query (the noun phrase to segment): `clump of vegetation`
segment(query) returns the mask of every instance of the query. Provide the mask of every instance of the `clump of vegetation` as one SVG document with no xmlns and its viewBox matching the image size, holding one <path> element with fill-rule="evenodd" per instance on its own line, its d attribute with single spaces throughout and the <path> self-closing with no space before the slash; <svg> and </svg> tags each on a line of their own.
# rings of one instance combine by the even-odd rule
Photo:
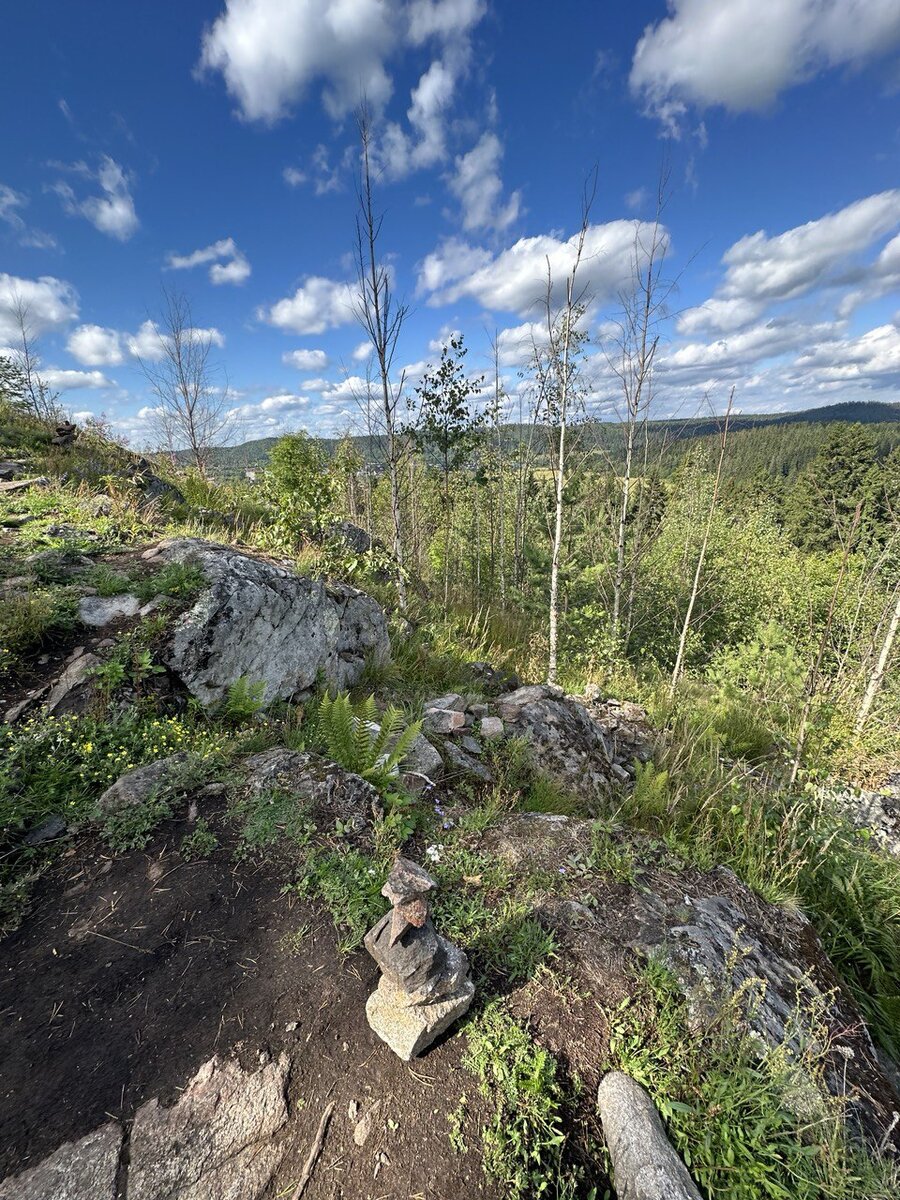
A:
<svg viewBox="0 0 900 1200">
<path fill-rule="evenodd" d="M 182 857 L 189 861 L 207 858 L 218 848 L 219 840 L 209 827 L 208 823 L 202 818 L 197 818 L 193 832 L 182 839 L 180 850 Z"/>
<path fill-rule="evenodd" d="M 580 1173 L 565 1160 L 569 1098 L 554 1057 L 534 1043 L 526 1031 L 509 1015 L 500 1001 L 493 1001 L 466 1026 L 468 1046 L 463 1064 L 476 1075 L 483 1095 L 489 1100 L 494 1111 L 483 1132 L 485 1170 L 504 1187 L 506 1195 L 527 1200 L 541 1196 L 575 1197 Z"/>
<path fill-rule="evenodd" d="M 102 827 L 102 835 L 112 850 L 122 852 L 145 848 L 149 841 L 153 832 L 160 823 L 174 815 L 171 803 L 160 795 L 149 797 L 144 803 L 124 807 L 109 815 L 105 820 Z"/>
<path fill-rule="evenodd" d="M 354 704 L 346 694 L 333 696 L 324 695 L 318 706 L 317 737 L 332 760 L 383 789 L 395 787 L 398 767 L 421 730 L 421 721 L 409 722 L 401 709 L 389 705 L 383 713 L 378 712 L 374 695 Z"/>
<path fill-rule="evenodd" d="M 723 998 L 717 1014 L 700 1035 L 688 1022 L 686 1005 L 675 981 L 662 965 L 652 960 L 636 980 L 635 994 L 626 998 L 610 1016 L 610 1067 L 624 1071 L 646 1087 L 664 1119 L 671 1140 L 705 1194 L 716 1200 L 788 1200 L 820 1200 L 824 1195 L 849 1200 L 888 1200 L 900 1185 L 896 1165 L 871 1158 L 847 1139 L 843 1101 L 830 1097 L 823 1081 L 822 1044 L 795 1055 L 787 1045 L 761 1055 L 759 1041 L 751 1036 L 743 1013 L 745 997 L 737 993 Z"/>
<path fill-rule="evenodd" d="M 22 667 L 24 657 L 72 629 L 75 621 L 75 601 L 71 594 L 56 588 L 37 588 L 25 593 L 9 595 L 0 600 L 0 677 Z"/>
</svg>

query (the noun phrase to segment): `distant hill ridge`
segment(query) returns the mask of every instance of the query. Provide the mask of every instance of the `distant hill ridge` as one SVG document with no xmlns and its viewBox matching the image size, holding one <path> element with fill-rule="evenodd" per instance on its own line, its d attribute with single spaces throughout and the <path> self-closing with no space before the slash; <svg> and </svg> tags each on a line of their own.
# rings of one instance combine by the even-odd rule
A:
<svg viewBox="0 0 900 1200">
<path fill-rule="evenodd" d="M 796 412 L 764 414 L 737 414 L 732 418 L 731 429 L 736 435 L 768 432 L 764 439 L 769 453 L 760 455 L 761 461 L 757 464 L 780 473 L 790 473 L 814 455 L 821 439 L 815 428 L 835 423 L 860 423 L 882 428 L 872 430 L 882 454 L 900 442 L 900 404 L 875 401 L 843 402 Z M 657 419 L 648 423 L 651 440 L 658 447 L 668 445 L 667 462 L 676 451 L 679 457 L 685 442 L 718 434 L 719 425 L 714 417 Z M 224 477 L 236 477 L 247 471 L 263 469 L 278 437 L 268 437 L 216 449 L 211 456 L 212 470 Z M 583 448 L 595 447 L 615 456 L 622 443 L 622 427 L 618 422 L 588 420 L 580 424 L 579 435 Z M 383 462 L 382 438 L 351 434 L 350 440 L 366 461 Z M 791 444 L 789 471 L 779 470 L 777 464 L 765 461 L 776 447 L 771 434 L 783 429 L 785 437 L 775 440 Z M 529 434 L 536 436 L 531 427 L 509 424 L 502 428 L 505 446 L 512 448 Z M 342 438 L 317 438 L 327 454 L 332 455 Z M 748 442 L 759 439 L 740 437 L 750 451 L 749 458 L 756 459 Z M 536 432 L 539 444 L 546 429 L 538 426 Z M 190 459 L 185 451 L 179 455 L 185 462 Z"/>
</svg>

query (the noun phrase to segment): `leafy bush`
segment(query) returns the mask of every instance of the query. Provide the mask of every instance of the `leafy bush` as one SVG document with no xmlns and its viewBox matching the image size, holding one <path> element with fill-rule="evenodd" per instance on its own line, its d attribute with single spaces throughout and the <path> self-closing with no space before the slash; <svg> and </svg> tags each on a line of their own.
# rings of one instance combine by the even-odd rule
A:
<svg viewBox="0 0 900 1200">
<path fill-rule="evenodd" d="M 395 786 L 398 767 L 421 730 L 421 721 L 407 722 L 403 711 L 390 705 L 379 715 L 373 695 L 354 705 L 346 694 L 333 697 L 324 696 L 318 705 L 317 736 L 329 757 L 346 769 L 362 776 L 381 789 Z"/>
</svg>

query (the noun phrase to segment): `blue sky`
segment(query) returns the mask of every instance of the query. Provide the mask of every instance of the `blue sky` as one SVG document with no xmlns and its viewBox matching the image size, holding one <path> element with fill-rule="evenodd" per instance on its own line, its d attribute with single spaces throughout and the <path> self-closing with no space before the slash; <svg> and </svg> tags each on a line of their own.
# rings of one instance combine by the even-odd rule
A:
<svg viewBox="0 0 900 1200">
<path fill-rule="evenodd" d="M 26 302 L 46 376 L 74 414 L 104 413 L 135 445 L 147 445 L 152 399 L 136 358 L 159 353 L 158 317 L 164 285 L 187 294 L 197 327 L 212 331 L 219 381 L 228 381 L 239 441 L 301 427 L 329 434 L 357 421 L 362 332 L 351 320 L 356 150 L 353 110 L 364 92 L 374 115 L 384 247 L 411 311 L 398 357 L 412 385 L 450 330 L 465 332 L 473 369 L 487 366 L 488 333 L 498 331 L 508 392 L 515 401 L 548 254 L 557 278 L 566 274 L 585 176 L 596 163 L 599 181 L 582 280 L 589 290 L 590 359 L 584 368 L 591 411 L 614 417 L 618 395 L 608 359 L 618 294 L 629 278 L 635 223 L 652 219 L 654 188 L 663 160 L 670 164 L 671 196 L 663 217 L 669 244 L 666 276 L 678 280 L 658 357 L 654 411 L 690 415 L 709 400 L 722 405 L 733 383 L 743 411 L 772 411 L 867 398 L 897 400 L 900 369 L 900 7 L 896 0 L 687 0 L 546 4 L 531 0 L 90 0 L 32 0 L 7 12 L 0 61 L 5 90 L 0 168 L 0 347 L 15 347 L 14 299 Z"/>
</svg>

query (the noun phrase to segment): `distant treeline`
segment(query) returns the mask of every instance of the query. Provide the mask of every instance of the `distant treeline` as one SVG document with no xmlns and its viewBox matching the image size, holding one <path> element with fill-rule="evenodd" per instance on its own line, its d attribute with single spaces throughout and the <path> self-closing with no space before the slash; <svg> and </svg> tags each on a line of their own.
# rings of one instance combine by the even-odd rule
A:
<svg viewBox="0 0 900 1200">
<path fill-rule="evenodd" d="M 823 443 L 828 426 L 841 422 L 867 424 L 880 458 L 900 443 L 900 405 L 877 402 L 854 402 L 783 414 L 735 415 L 731 422 L 731 448 L 728 455 L 728 473 L 734 479 L 748 479 L 763 474 L 790 480 L 814 458 Z M 717 445 L 721 430 L 713 417 L 650 421 L 641 435 L 641 456 L 646 442 L 648 462 L 664 477 L 673 473 L 683 461 L 687 446 L 701 439 Z M 589 456 L 595 469 L 617 470 L 624 458 L 624 427 L 614 422 L 586 421 L 578 426 L 575 441 L 582 454 Z M 232 479 L 265 467 L 277 438 L 266 438 L 214 450 L 211 460 L 214 472 L 223 479 Z M 521 442 L 530 442 L 539 463 L 550 441 L 548 428 L 506 424 L 499 432 L 505 451 L 512 454 Z M 377 465 L 384 462 L 383 438 L 349 435 L 349 439 L 364 461 Z M 319 443 L 329 457 L 333 456 L 342 438 L 321 438 Z"/>
</svg>

